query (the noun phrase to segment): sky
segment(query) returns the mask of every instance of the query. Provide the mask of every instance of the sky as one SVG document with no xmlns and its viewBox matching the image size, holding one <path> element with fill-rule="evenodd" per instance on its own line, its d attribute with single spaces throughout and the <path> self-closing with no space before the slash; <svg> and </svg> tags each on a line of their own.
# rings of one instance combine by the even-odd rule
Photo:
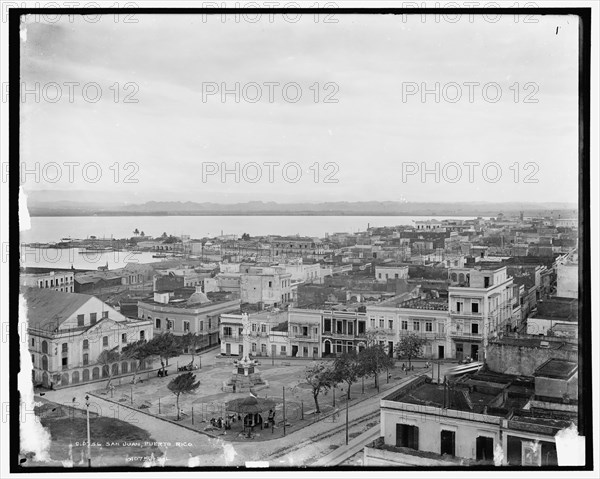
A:
<svg viewBox="0 0 600 479">
<path fill-rule="evenodd" d="M 251 201 L 304 202 L 341 201 L 470 201 L 577 202 L 578 181 L 578 25 L 576 17 L 533 17 L 534 23 L 516 22 L 512 15 L 493 23 L 477 17 L 452 23 L 432 17 L 381 15 L 335 15 L 333 24 L 306 14 L 295 22 L 265 15 L 259 19 L 194 15 L 136 15 L 129 24 L 111 15 L 92 19 L 64 16 L 57 20 L 30 17 L 24 22 L 21 49 L 21 161 L 31 173 L 21 176 L 26 193 L 43 190 L 58 200 L 140 203 L 148 201 L 186 201 L 228 203 Z M 234 92 L 239 83 L 239 94 L 220 95 L 224 89 Z"/>
</svg>

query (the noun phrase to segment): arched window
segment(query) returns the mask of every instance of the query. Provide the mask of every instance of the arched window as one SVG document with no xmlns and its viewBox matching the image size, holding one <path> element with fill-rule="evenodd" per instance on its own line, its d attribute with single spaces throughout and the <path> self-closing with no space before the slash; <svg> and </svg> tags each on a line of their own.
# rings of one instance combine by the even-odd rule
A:
<svg viewBox="0 0 600 479">
<path fill-rule="evenodd" d="M 42 356 L 42 369 L 45 371 L 49 370 L 48 369 L 48 359 L 46 355 Z"/>
<path fill-rule="evenodd" d="M 46 340 L 42 341 L 42 353 L 47 354 L 48 352 L 48 344 Z"/>
<path fill-rule="evenodd" d="M 451 281 L 453 282 L 457 282 L 457 275 L 456 273 L 452 273 L 451 276 Z"/>
<path fill-rule="evenodd" d="M 459 276 L 459 283 L 464 283 L 465 278 L 463 273 L 460 273 Z"/>
<path fill-rule="evenodd" d="M 83 349 L 89 349 L 89 340 L 85 339 L 83 341 Z"/>
</svg>

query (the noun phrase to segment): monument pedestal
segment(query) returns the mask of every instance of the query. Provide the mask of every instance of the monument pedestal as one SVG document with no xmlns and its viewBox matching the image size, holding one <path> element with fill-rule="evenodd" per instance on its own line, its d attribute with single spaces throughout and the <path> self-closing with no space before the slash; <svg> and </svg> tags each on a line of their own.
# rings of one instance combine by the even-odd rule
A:
<svg viewBox="0 0 600 479">
<path fill-rule="evenodd" d="M 250 389 L 259 390 L 268 387 L 268 382 L 261 377 L 260 371 L 256 367 L 257 361 L 251 360 L 246 356 L 241 360 L 235 362 L 235 367 L 230 378 L 226 381 L 224 381 L 222 388 L 224 392 L 249 392 Z"/>
</svg>

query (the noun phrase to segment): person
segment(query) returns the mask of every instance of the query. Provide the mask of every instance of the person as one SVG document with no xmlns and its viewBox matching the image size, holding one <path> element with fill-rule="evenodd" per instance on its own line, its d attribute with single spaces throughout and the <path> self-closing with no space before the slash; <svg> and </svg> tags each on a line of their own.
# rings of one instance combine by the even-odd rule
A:
<svg viewBox="0 0 600 479">
<path fill-rule="evenodd" d="M 415 364 L 411 365 L 411 371 L 414 371 L 414 365 Z"/>
<path fill-rule="evenodd" d="M 405 371 L 406 367 L 404 362 L 402 365 L 402 370 Z"/>
<path fill-rule="evenodd" d="M 272 426 L 271 425 L 273 421 L 273 411 L 274 410 L 270 409 L 268 415 L 268 426 Z"/>
</svg>

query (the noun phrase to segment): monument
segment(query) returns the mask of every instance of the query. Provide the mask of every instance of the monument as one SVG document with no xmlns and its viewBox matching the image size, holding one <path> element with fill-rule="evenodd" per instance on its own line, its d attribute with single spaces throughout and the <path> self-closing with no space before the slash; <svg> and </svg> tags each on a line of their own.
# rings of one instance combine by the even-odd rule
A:
<svg viewBox="0 0 600 479">
<path fill-rule="evenodd" d="M 257 367 L 258 361 L 249 358 L 250 344 L 250 323 L 248 314 L 242 313 L 242 339 L 243 343 L 242 348 L 242 359 L 238 360 L 234 360 L 235 367 L 230 378 L 223 382 L 223 392 L 249 392 L 251 388 L 258 390 L 268 387 L 268 382 L 262 378 L 260 373 Z"/>
</svg>

